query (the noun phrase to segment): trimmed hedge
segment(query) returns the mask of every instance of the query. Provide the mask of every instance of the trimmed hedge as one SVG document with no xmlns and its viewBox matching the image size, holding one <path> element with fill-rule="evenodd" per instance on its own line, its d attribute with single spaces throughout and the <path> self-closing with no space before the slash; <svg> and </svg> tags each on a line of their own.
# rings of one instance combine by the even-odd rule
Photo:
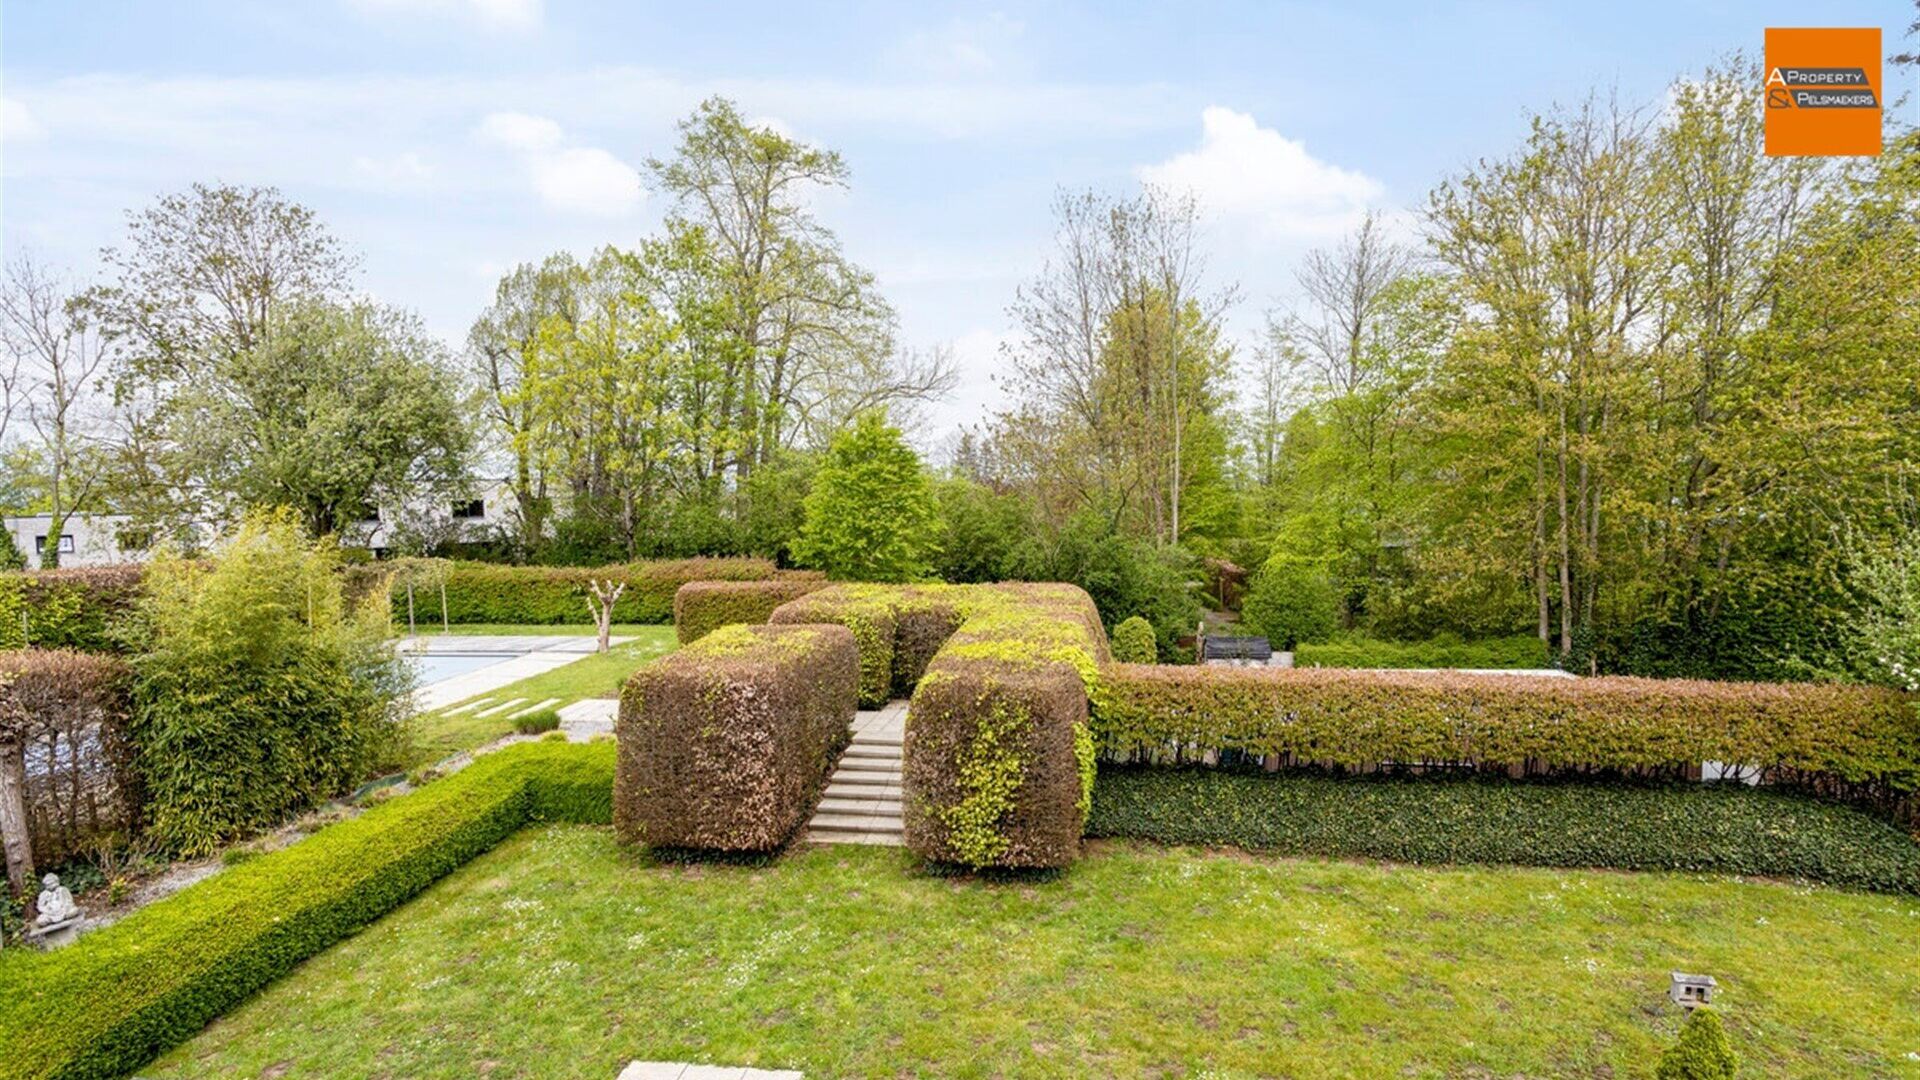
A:
<svg viewBox="0 0 1920 1080">
<path fill-rule="evenodd" d="M 143 567 L 134 563 L 112 566 L 0 572 L 0 650 L 33 647 L 66 649 L 99 653 L 123 653 L 136 645 Z"/>
<path fill-rule="evenodd" d="M 801 575 L 766 581 L 694 581 L 680 586 L 673 596 L 673 619 L 679 644 L 684 645 L 700 639 L 718 627 L 734 624 L 763 624 L 780 605 L 825 587 L 826 581 Z"/>
<path fill-rule="evenodd" d="M 1085 699 L 1111 655 L 1097 609 L 1083 589 L 1057 584 L 904 586 L 836 585 L 784 605 L 770 617 L 774 624 L 828 622 L 849 626 L 860 649 L 862 704 L 882 705 L 891 691 L 913 693 L 903 751 L 903 822 L 908 846 L 923 858 L 978 867 L 1058 867 L 1077 856 L 1080 832 L 1092 794 L 1094 758 Z"/>
<path fill-rule="evenodd" d="M 132 710 L 132 669 L 118 658 L 67 650 L 27 649 L 0 653 L 0 753 L 20 754 L 31 746 L 45 767 L 27 772 L 24 797 L 31 852 L 36 863 L 45 867 L 84 853 L 94 837 L 131 832 L 140 820 L 143 799 L 127 722 Z"/>
<path fill-rule="evenodd" d="M 624 685 L 615 736 L 619 747 L 614 799 L 616 831 L 622 841 L 650 846 L 763 853 L 780 848 L 807 819 L 850 736 L 858 686 L 859 658 L 853 634 L 840 625 L 736 625 L 724 627 L 636 672 Z"/>
<path fill-rule="evenodd" d="M 1356 637 L 1320 643 L 1300 643 L 1295 650 L 1295 666 L 1373 669 L 1440 668 L 1484 669 L 1522 668 L 1541 669 L 1551 667 L 1546 644 L 1533 634 L 1468 641 L 1443 636 L 1425 641 L 1398 642 Z"/>
<path fill-rule="evenodd" d="M 1103 768 L 1099 796 L 1087 827 L 1088 836 L 1142 838 L 1166 843 L 1226 845 L 1281 854 L 1374 859 L 1423 864 L 1506 864 L 1655 871 L 1700 871 L 1801 879 L 1854 889 L 1920 894 L 1920 844 L 1897 827 L 1853 808 L 1787 791 L 1732 783 L 1614 783 L 1451 776 L 1331 776 L 1295 770 L 1274 775 L 1230 769 L 1125 767 Z"/>
<path fill-rule="evenodd" d="M 1111 645 L 1114 658 L 1117 662 L 1147 664 L 1157 663 L 1158 659 L 1156 641 L 1151 623 L 1139 616 L 1132 616 L 1122 621 L 1114 628 Z"/>
<path fill-rule="evenodd" d="M 514 747 L 483 758 L 458 774 L 327 828 L 287 848 L 240 864 L 53 953 L 7 950 L 0 958 L 0 1079 L 115 1078 L 133 1071 L 313 955 L 365 926 L 527 824 L 538 820 L 605 824 L 611 819 L 612 746 L 542 743 Z"/>
<path fill-rule="evenodd" d="M 590 568 L 527 566 L 455 561 L 447 572 L 445 621 L 452 623 L 565 624 L 592 621 L 585 599 L 588 579 L 625 581 L 628 585 L 614 609 L 614 622 L 664 624 L 673 619 L 675 593 L 686 582 L 715 580 L 752 581 L 818 578 L 802 572 L 777 571 L 772 561 L 756 558 L 691 558 Z M 415 589 L 415 617 L 421 624 L 442 621 L 439 589 Z M 405 617 L 405 587 L 396 581 L 389 586 L 397 617 Z"/>
<path fill-rule="evenodd" d="M 1908 798 L 1920 785 L 1920 714 L 1911 699 L 1891 690 L 1847 685 L 1730 683 L 1614 677 L 1581 679 L 1435 673 L 1116 665 L 1105 672 L 1095 701 L 1094 726 L 1101 752 L 1112 757 L 1146 756 L 1170 747 L 1229 750 L 1357 769 L 1388 762 L 1407 764 L 1469 763 L 1631 771 L 1688 768 L 1709 760 L 1759 766 L 1772 774 L 1816 781 L 1833 793 L 1886 803 Z"/>
</svg>

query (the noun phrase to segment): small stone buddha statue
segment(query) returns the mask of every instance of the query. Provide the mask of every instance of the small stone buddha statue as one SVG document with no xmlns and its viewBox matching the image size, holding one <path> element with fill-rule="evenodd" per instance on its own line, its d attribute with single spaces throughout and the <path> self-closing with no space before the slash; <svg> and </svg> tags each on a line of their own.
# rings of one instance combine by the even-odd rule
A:
<svg viewBox="0 0 1920 1080">
<path fill-rule="evenodd" d="M 78 918 L 82 914 L 69 889 L 60 884 L 57 874 L 48 873 L 43 879 L 43 890 L 38 895 L 36 903 L 37 913 L 34 924 L 35 929 L 50 929 Z"/>
</svg>

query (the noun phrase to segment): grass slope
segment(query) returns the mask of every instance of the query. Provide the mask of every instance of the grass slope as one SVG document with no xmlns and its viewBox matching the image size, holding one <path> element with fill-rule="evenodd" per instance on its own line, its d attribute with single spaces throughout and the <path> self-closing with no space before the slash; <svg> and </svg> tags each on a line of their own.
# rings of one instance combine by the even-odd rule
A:
<svg viewBox="0 0 1920 1080">
<path fill-rule="evenodd" d="M 1674 874 L 1639 875 L 1523 869 L 1431 869 L 1254 857 L 1108 842 L 1058 878 L 999 882 L 926 876 L 900 851 L 843 847 L 796 850 L 771 866 L 651 866 L 616 848 L 606 828 L 528 829 L 216 1023 L 143 1076 L 609 1077 L 633 1057 L 803 1069 L 809 1077 L 1153 1076 L 1646 1075 L 1679 1026 L 1663 995 L 1672 968 L 1717 975 L 1727 1023 L 1750 1076 L 1912 1076 L 1920 1046 L 1920 905 L 1915 900 Z"/>
<path fill-rule="evenodd" d="M 618 629 L 615 636 L 631 636 L 634 640 L 613 646 L 607 654 L 590 654 L 579 660 L 482 695 L 498 703 L 523 697 L 529 705 L 552 698 L 560 699 L 555 709 L 586 698 L 618 698 L 620 686 L 633 671 L 677 647 L 673 626 L 637 625 Z M 485 707 L 450 716 L 445 714 L 464 702 L 417 717 L 413 735 L 415 763 L 433 763 L 459 751 L 476 748 L 514 731 L 507 714 L 517 709 L 482 718 L 473 714 L 486 711 Z M 501 628 L 500 633 L 523 633 L 523 628 Z"/>
</svg>

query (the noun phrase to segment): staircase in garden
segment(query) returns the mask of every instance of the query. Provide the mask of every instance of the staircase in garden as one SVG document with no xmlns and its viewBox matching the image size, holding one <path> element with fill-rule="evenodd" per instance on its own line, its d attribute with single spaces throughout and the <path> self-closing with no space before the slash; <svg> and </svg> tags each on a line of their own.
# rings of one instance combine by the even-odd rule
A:
<svg viewBox="0 0 1920 1080">
<path fill-rule="evenodd" d="M 844 752 L 808 828 L 806 839 L 813 842 L 899 845 L 903 843 L 901 812 L 901 765 L 907 700 L 894 700 L 880 710 L 865 710 L 856 714 L 851 743 Z"/>
</svg>

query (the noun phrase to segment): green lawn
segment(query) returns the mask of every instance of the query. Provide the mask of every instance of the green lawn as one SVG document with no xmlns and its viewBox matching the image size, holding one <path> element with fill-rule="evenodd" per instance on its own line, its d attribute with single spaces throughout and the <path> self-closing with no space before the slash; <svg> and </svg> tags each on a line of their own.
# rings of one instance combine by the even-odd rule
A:
<svg viewBox="0 0 1920 1080">
<path fill-rule="evenodd" d="M 1751 1076 L 1920 1076 L 1920 928 L 1920 901 L 1700 876 L 1509 869 L 1427 869 L 1106 844 L 1053 880 L 986 881 L 928 876 L 898 849 L 801 848 L 769 866 L 651 866 L 617 848 L 606 828 L 552 827 L 525 831 L 347 942 L 322 954 L 143 1073 L 152 1076 L 611 1077 L 627 1059 L 650 1058 L 803 1069 L 810 1078 L 921 1076 L 1646 1076 L 1678 1025 L 1663 997 L 1670 969 L 1713 973 L 1720 981 L 1724 1014 Z"/>
<path fill-rule="evenodd" d="M 453 624 L 443 633 L 454 636 L 513 636 L 524 635 L 547 636 L 592 636 L 597 634 L 597 627 L 592 624 Z M 670 636 L 674 627 L 651 624 L 628 624 L 616 623 L 611 626 L 612 636 L 619 637 L 665 630 Z M 418 628 L 423 635 L 443 635 L 441 625 L 435 622 L 430 625 L 421 622 Z"/>
<path fill-rule="evenodd" d="M 521 697 L 529 704 L 552 698 L 560 699 L 556 708 L 589 697 L 615 698 L 624 679 L 644 664 L 675 649 L 677 643 L 673 626 L 633 625 L 617 628 L 615 636 L 631 636 L 633 640 L 613 646 L 607 654 L 595 654 L 480 696 L 502 702 Z M 485 718 L 473 715 L 481 709 L 450 716 L 446 713 L 461 706 L 463 702 L 416 717 L 413 740 L 415 763 L 433 763 L 459 751 L 476 748 L 512 732 L 512 724 L 503 712 Z M 500 628 L 499 634 L 531 633 L 526 629 Z"/>
</svg>

